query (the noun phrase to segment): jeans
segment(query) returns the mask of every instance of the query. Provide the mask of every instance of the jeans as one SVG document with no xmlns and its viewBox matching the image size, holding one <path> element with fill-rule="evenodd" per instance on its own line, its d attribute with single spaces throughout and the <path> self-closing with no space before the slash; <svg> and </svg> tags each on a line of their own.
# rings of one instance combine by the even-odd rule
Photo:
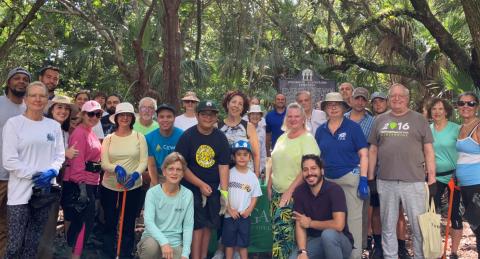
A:
<svg viewBox="0 0 480 259">
<path fill-rule="evenodd" d="M 327 229 L 322 231 L 321 237 L 308 238 L 306 247 L 308 258 L 313 259 L 348 259 L 351 254 L 353 246 L 349 239 L 341 232 L 331 229 Z M 297 259 L 297 248 L 295 248 L 289 258 L 292 259 Z"/>
</svg>

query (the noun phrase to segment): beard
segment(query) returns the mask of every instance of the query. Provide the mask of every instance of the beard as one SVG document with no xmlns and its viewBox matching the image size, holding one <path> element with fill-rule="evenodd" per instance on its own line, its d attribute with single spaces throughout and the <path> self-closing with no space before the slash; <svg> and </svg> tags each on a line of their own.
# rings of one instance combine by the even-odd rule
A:
<svg viewBox="0 0 480 259">
<path fill-rule="evenodd" d="M 19 91 L 15 89 L 9 89 L 10 92 L 15 96 L 20 98 L 25 96 L 26 92 L 27 91 Z"/>
<path fill-rule="evenodd" d="M 308 183 L 309 187 L 313 188 L 319 185 L 319 184 L 323 182 L 324 177 L 325 176 L 321 175 L 317 177 L 317 181 L 313 183 Z"/>
<path fill-rule="evenodd" d="M 108 113 L 109 114 L 111 115 L 115 113 L 116 108 L 114 107 L 107 107 L 106 110 Z"/>
</svg>

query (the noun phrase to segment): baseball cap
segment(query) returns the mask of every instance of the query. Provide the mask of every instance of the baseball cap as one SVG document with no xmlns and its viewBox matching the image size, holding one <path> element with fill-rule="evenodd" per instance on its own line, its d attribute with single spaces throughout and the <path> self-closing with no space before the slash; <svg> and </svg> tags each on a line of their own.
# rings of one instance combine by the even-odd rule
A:
<svg viewBox="0 0 480 259">
<path fill-rule="evenodd" d="M 354 99 L 358 97 L 363 97 L 366 99 L 364 100 L 369 100 L 368 95 L 369 97 L 369 93 L 367 89 L 362 87 L 358 87 L 354 89 L 352 96 Z"/>
<path fill-rule="evenodd" d="M 10 70 L 7 77 L 7 81 L 9 81 L 14 75 L 18 74 L 22 74 L 26 75 L 29 79 L 30 82 L 31 80 L 31 74 L 25 69 L 21 67 L 17 67 L 15 68 Z"/>
<path fill-rule="evenodd" d="M 204 111 L 213 111 L 218 113 L 219 111 L 215 102 L 211 100 L 204 100 L 206 101 L 201 101 L 197 107 L 196 108 L 196 112 L 198 113 Z"/>
<path fill-rule="evenodd" d="M 232 153 L 234 153 L 239 150 L 246 150 L 251 153 L 251 146 L 249 142 L 245 140 L 239 140 L 233 144 L 231 148 L 232 148 Z"/>
<path fill-rule="evenodd" d="M 86 102 L 85 102 L 82 107 L 81 111 L 84 112 L 92 112 L 98 110 L 99 110 L 103 111 L 99 103 L 93 100 L 91 100 Z"/>
<path fill-rule="evenodd" d="M 174 114 L 176 114 L 175 108 L 169 104 L 165 103 L 163 103 L 159 105 L 156 111 L 156 113 L 158 113 L 163 110 L 168 110 L 172 112 Z"/>
<path fill-rule="evenodd" d="M 374 92 L 371 96 L 370 100 L 371 102 L 376 98 L 380 98 L 386 100 L 387 98 L 386 94 L 385 94 L 381 92 Z"/>
</svg>

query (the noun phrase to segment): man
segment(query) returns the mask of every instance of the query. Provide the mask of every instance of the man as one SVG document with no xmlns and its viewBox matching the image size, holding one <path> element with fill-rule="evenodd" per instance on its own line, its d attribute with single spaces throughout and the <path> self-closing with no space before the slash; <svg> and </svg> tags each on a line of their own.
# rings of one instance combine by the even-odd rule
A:
<svg viewBox="0 0 480 259">
<path fill-rule="evenodd" d="M 4 125 L 9 118 L 22 114 L 26 108 L 23 99 L 25 95 L 27 87 L 31 80 L 31 76 L 29 72 L 23 68 L 19 67 L 9 70 L 5 91 L 5 95 L 0 96 L 0 140 L 2 137 L 2 133 Z M 2 161 L 2 152 L 0 152 L 0 257 L 3 257 L 5 252 L 7 239 L 7 219 L 6 210 L 7 194 L 9 174 L 3 166 Z M 2 149 L 3 141 L 0 144 L 0 150 Z"/>
<path fill-rule="evenodd" d="M 295 191 L 293 195 L 294 202 L 294 218 L 296 222 L 295 233 L 298 250 L 295 250 L 289 259 L 315 258 L 336 259 L 349 258 L 352 251 L 353 243 L 353 237 L 349 231 L 346 220 L 347 208 L 345 194 L 340 186 L 324 179 L 323 166 L 319 156 L 315 155 L 304 155 L 302 158 L 302 176 L 304 181 Z"/>
<path fill-rule="evenodd" d="M 311 95 L 309 91 L 301 90 L 303 91 L 299 91 L 296 95 L 296 102 L 300 104 L 303 108 L 306 114 L 307 124 L 307 128 L 312 135 L 315 135 L 317 128 L 326 121 L 326 115 L 324 111 L 313 109 L 313 107 Z"/>
<path fill-rule="evenodd" d="M 212 229 L 217 229 L 220 225 L 220 218 L 219 214 L 221 205 L 221 199 L 225 205 L 228 198 L 228 186 L 229 174 L 230 150 L 227 138 L 220 130 L 215 127 L 218 119 L 218 109 L 216 105 L 213 101 L 201 101 L 197 107 L 197 116 L 198 124 L 194 127 L 188 128 L 180 138 L 175 150 L 184 156 L 188 167 L 185 174 L 186 183 L 193 193 L 194 197 L 194 228 L 191 258 L 196 259 L 207 258 L 208 246 Z"/>
<path fill-rule="evenodd" d="M 375 170 L 378 160 L 377 181 L 377 189 L 379 196 L 381 209 L 380 214 L 382 226 L 382 241 L 384 258 L 398 258 L 398 245 L 396 237 L 396 228 L 398 217 L 400 200 L 407 214 L 412 229 L 414 258 L 423 258 L 422 244 L 423 242 L 417 216 L 426 212 L 425 203 L 426 194 L 425 187 L 425 173 L 427 176 L 429 185 L 435 183 L 435 160 L 433 146 L 433 137 L 427 121 L 422 115 L 409 109 L 409 90 L 401 84 L 396 83 L 389 88 L 389 102 L 391 111 L 378 116 L 374 123 L 369 139 L 370 146 L 369 153 L 369 180 L 373 180 L 375 176 Z M 371 188 L 376 187 L 371 184 Z"/>
<path fill-rule="evenodd" d="M 199 101 L 200 101 L 197 97 L 195 92 L 191 91 L 188 91 L 182 99 L 182 104 L 185 110 L 185 113 L 176 117 L 175 120 L 175 124 L 174 122 L 175 127 L 179 128 L 185 131 L 186 130 L 191 127 L 197 124 L 197 120 L 195 112 L 197 106 Z"/>
<path fill-rule="evenodd" d="M 339 91 L 342 96 L 343 100 L 351 107 L 351 99 L 353 92 L 353 86 L 352 84 L 348 82 L 345 82 L 339 85 Z"/>
<path fill-rule="evenodd" d="M 55 95 L 55 90 L 57 87 L 59 83 L 60 75 L 60 71 L 58 67 L 51 66 L 47 66 L 42 68 L 39 72 L 39 81 L 40 81 L 47 87 L 49 96 L 49 100 L 53 99 Z"/>
<path fill-rule="evenodd" d="M 112 132 L 114 128 L 114 124 L 109 120 L 109 117 L 115 113 L 116 106 L 121 102 L 121 97 L 116 94 L 112 94 L 107 97 L 106 102 L 106 110 L 108 113 L 108 115 L 103 116 L 100 122 L 103 130 L 104 135 L 109 135 L 107 134 L 113 133 Z"/>
<path fill-rule="evenodd" d="M 266 142 L 267 156 L 270 157 L 270 153 L 273 149 L 277 140 L 279 136 L 283 134 L 283 132 L 281 129 L 286 112 L 286 98 L 284 94 L 280 93 L 275 95 L 274 108 L 272 111 L 268 112 L 265 118 L 266 122 Z"/>
<path fill-rule="evenodd" d="M 383 113 L 387 111 L 388 108 L 387 97 L 384 93 L 380 92 L 374 92 L 371 96 L 370 103 L 371 101 L 373 113 L 375 116 Z"/>
<path fill-rule="evenodd" d="M 175 113 L 175 109 L 168 104 L 161 104 L 156 111 L 157 112 L 158 130 L 155 130 L 146 135 L 146 139 L 148 148 L 148 170 L 151 181 L 150 186 L 154 186 L 163 181 L 159 181 L 159 175 L 162 176 L 161 179 L 163 179 L 161 167 L 164 161 L 165 157 L 174 151 L 177 143 L 183 133 L 181 129 L 174 127 Z"/>
<path fill-rule="evenodd" d="M 344 116 L 358 123 L 362 129 L 366 139 L 369 137 L 371 129 L 373 125 L 374 119 L 368 112 L 366 108 L 369 99 L 368 97 L 369 95 L 368 90 L 362 87 L 358 87 L 354 89 L 353 94 L 351 100 L 351 111 L 346 112 Z"/>
<path fill-rule="evenodd" d="M 157 109 L 157 104 L 156 100 L 150 97 L 145 97 L 140 100 L 139 105 L 139 114 L 138 119 L 133 126 L 134 130 L 144 135 L 146 135 L 151 132 L 159 128 L 159 126 L 157 122 L 153 120 L 154 114 Z"/>
</svg>

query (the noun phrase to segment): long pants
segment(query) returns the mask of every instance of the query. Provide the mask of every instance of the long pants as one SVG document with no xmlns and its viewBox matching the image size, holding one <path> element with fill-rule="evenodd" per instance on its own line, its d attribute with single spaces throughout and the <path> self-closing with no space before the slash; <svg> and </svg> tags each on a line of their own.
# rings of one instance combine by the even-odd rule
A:
<svg viewBox="0 0 480 259">
<path fill-rule="evenodd" d="M 51 204 L 49 210 L 47 222 L 40 240 L 37 257 L 43 259 L 49 259 L 53 258 L 55 248 L 54 244 L 54 240 L 56 236 L 56 230 L 59 210 L 60 204 L 60 200 Z"/>
<path fill-rule="evenodd" d="M 102 186 L 101 189 L 101 200 L 106 221 L 105 224 L 103 251 L 109 256 L 114 257 L 116 253 L 117 228 L 119 225 L 119 219 L 122 207 L 123 196 L 123 192 L 112 191 Z M 133 247 L 134 249 L 135 229 L 135 224 L 138 208 L 141 204 L 142 191 L 140 187 L 133 190 L 127 191 L 124 212 L 124 216 L 121 247 L 120 254 L 123 257 L 132 257 Z"/>
<path fill-rule="evenodd" d="M 326 229 L 322 231 L 321 236 L 307 239 L 307 244 L 306 248 L 308 257 L 316 259 L 347 259 L 350 257 L 352 250 L 352 244 L 348 238 L 341 232 L 331 229 Z M 297 254 L 297 249 L 294 250 L 289 259 L 296 259 L 298 255 Z"/>
<path fill-rule="evenodd" d="M 348 227 L 354 239 L 354 247 L 350 258 L 356 259 L 360 259 L 362 255 L 362 241 L 363 237 L 362 233 L 363 217 L 363 201 L 357 196 L 357 192 L 360 176 L 359 174 L 347 173 L 347 174 L 337 179 L 328 179 L 328 180 L 337 184 L 343 189 L 345 195 L 347 206 L 347 221 Z"/>
<path fill-rule="evenodd" d="M 137 246 L 137 253 L 140 259 L 155 259 L 162 258 L 161 246 L 159 244 L 154 238 L 150 237 L 145 237 L 147 238 L 142 238 L 139 242 Z M 173 251 L 173 259 L 181 259 L 182 255 L 182 246 L 178 246 L 176 247 L 172 247 Z"/>
<path fill-rule="evenodd" d="M 272 201 L 270 209 L 271 210 L 272 224 L 273 241 L 272 246 L 272 258 L 281 259 L 285 259 L 289 257 L 292 252 L 295 241 L 294 239 L 295 233 L 295 222 L 292 218 L 293 212 L 293 202 L 291 201 L 287 206 L 283 207 L 278 206 L 280 202 L 282 194 L 272 190 Z"/>
<path fill-rule="evenodd" d="M 418 182 L 390 181 L 377 179 L 377 186 L 380 202 L 380 212 L 382 227 L 382 243 L 384 259 L 398 259 L 398 244 L 396 230 L 399 212 L 399 204 L 402 203 L 402 206 L 406 212 L 411 226 L 413 237 L 413 244 L 414 258 L 423 258 L 423 252 L 422 248 L 423 242 L 417 216 L 426 212 L 425 204 L 426 194 L 426 182 Z"/>
<path fill-rule="evenodd" d="M 0 181 L 0 258 L 3 258 L 6 249 L 7 243 L 7 207 L 6 202 L 7 204 L 7 199 L 8 181 Z"/>
<path fill-rule="evenodd" d="M 480 193 L 480 185 L 473 185 L 471 186 L 462 186 L 461 188 L 462 200 L 465 208 L 468 209 L 470 204 L 472 203 L 472 200 L 475 194 L 479 195 Z M 480 227 L 478 227 L 473 231 L 476 237 L 476 245 L 478 256 L 479 259 L 480 257 Z"/>
<path fill-rule="evenodd" d="M 37 251 L 40 237 L 42 233 L 46 223 L 50 206 L 45 206 L 44 208 L 36 209 L 32 209 L 27 203 L 22 205 L 7 205 L 8 231 L 8 238 L 7 249 L 4 259 L 13 259 L 22 258 L 26 259 L 35 258 Z"/>
</svg>

